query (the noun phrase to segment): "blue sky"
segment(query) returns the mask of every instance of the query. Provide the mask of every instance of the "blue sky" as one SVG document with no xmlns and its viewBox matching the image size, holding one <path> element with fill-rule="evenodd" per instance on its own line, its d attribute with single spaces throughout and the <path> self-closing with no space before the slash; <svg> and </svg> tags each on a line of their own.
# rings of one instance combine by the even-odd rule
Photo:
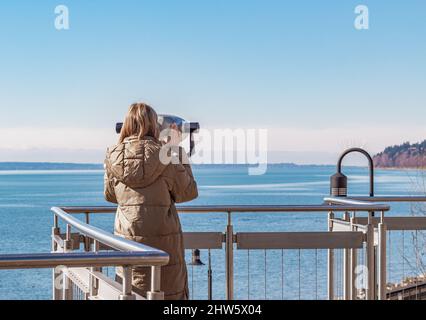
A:
<svg viewBox="0 0 426 320">
<path fill-rule="evenodd" d="M 148 101 L 160 112 L 174 113 L 199 122 L 208 128 L 268 128 L 275 134 L 270 140 L 270 149 L 277 152 L 294 152 L 287 160 L 298 162 L 324 162 L 345 146 L 363 144 L 373 152 L 378 151 L 387 144 L 426 138 L 424 120 L 426 116 L 426 2 L 422 0 L 394 1 L 364 0 L 326 1 L 262 1 L 258 0 L 208 1 L 101 1 L 28 1 L 1 1 L 0 8 L 0 113 L 2 121 L 0 132 L 0 160 L 67 160 L 72 150 L 80 150 L 82 160 L 98 161 L 95 150 L 101 150 L 104 144 L 113 143 L 115 136 L 108 133 L 116 121 L 122 118 L 129 104 L 138 100 Z M 70 31 L 57 31 L 54 27 L 54 8 L 61 3 L 70 9 Z M 354 28 L 354 8 L 360 4 L 368 5 L 370 13 L 370 29 L 361 31 Z M 312 152 L 317 153 L 318 161 L 312 160 Z"/>
</svg>

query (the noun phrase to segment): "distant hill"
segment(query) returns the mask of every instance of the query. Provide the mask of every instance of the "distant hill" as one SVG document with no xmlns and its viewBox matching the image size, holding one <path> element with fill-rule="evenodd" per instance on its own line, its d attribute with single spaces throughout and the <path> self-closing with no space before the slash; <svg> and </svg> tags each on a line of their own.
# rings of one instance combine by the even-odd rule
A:
<svg viewBox="0 0 426 320">
<path fill-rule="evenodd" d="M 5 171 L 28 170 L 103 170 L 103 164 L 87 164 L 65 163 L 59 163 L 37 162 L 0 162 L 0 171 Z"/>
<path fill-rule="evenodd" d="M 411 144 L 408 142 L 398 145 L 388 147 L 382 152 L 375 155 L 373 159 L 376 167 L 383 168 L 426 168 L 426 139 L 424 142 Z"/>
</svg>

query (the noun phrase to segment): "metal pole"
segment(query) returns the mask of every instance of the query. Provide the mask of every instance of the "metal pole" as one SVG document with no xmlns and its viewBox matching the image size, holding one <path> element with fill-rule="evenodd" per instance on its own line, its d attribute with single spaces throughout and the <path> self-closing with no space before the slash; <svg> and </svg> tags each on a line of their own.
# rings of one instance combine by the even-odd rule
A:
<svg viewBox="0 0 426 320">
<path fill-rule="evenodd" d="M 100 270 L 99 268 L 91 267 L 90 270 L 92 274 L 90 277 L 89 286 L 90 284 L 90 296 L 93 297 L 97 295 L 98 295 L 99 280 L 93 275 L 93 273 Z M 93 245 L 93 252 L 98 252 L 99 250 L 99 242 L 96 240 L 94 240 Z"/>
<path fill-rule="evenodd" d="M 387 279 L 386 270 L 386 226 L 384 220 L 384 211 L 381 214 L 381 220 L 378 226 L 378 284 L 378 300 L 386 300 L 386 277 Z"/>
<path fill-rule="evenodd" d="M 344 249 L 343 252 L 343 294 L 344 300 L 349 300 L 351 295 L 351 271 L 350 266 L 351 268 L 350 259 L 350 249 Z M 349 214 L 350 213 L 346 212 L 343 215 L 343 220 L 348 221 L 349 221 Z"/>
<path fill-rule="evenodd" d="M 366 249 L 367 261 L 367 270 L 368 274 L 367 279 L 367 300 L 374 300 L 376 295 L 375 294 L 376 289 L 375 276 L 376 271 L 375 268 L 375 259 L 374 236 L 374 226 L 372 220 L 372 212 L 368 213 L 367 236 L 367 245 Z"/>
<path fill-rule="evenodd" d="M 71 232 L 71 226 L 72 225 L 68 224 L 66 226 L 66 240 L 64 242 L 64 252 L 67 252 L 72 251 L 73 247 Z"/>
<path fill-rule="evenodd" d="M 72 283 L 71 279 L 69 278 L 67 274 L 67 270 L 65 269 L 66 270 L 62 272 L 63 280 L 62 284 L 63 282 L 62 299 L 65 300 L 73 300 L 73 296 Z"/>
<path fill-rule="evenodd" d="M 64 272 L 65 271 L 62 272 L 63 278 L 63 285 L 62 296 L 63 300 L 73 300 L 72 282 L 70 278 L 68 276 L 66 271 Z M 66 240 L 64 241 L 64 245 L 63 252 L 68 252 L 72 251 L 73 245 L 72 246 L 71 231 L 71 225 L 67 223 L 66 228 Z"/>
<path fill-rule="evenodd" d="M 133 271 L 131 267 L 127 266 L 123 266 L 123 278 L 122 289 L 122 293 L 119 297 L 120 300 L 135 300 L 135 296 L 132 293 L 132 285 Z"/>
<path fill-rule="evenodd" d="M 352 300 L 356 300 L 357 298 L 356 277 L 357 276 L 355 272 L 356 272 L 357 262 L 357 250 L 359 250 L 354 248 L 350 250 L 351 254 L 351 269 L 350 267 L 351 273 L 351 295 L 350 299 Z M 354 211 L 351 218 L 351 229 L 352 231 L 356 231 L 354 226 L 356 215 Z"/>
<path fill-rule="evenodd" d="M 330 300 L 334 300 L 334 250 L 332 249 L 328 249 L 328 299 Z M 331 232 L 333 231 L 333 224 L 332 219 L 334 219 L 334 213 L 329 211 L 328 216 L 328 231 Z"/>
<path fill-rule="evenodd" d="M 58 286 L 58 279 L 63 279 L 63 276 L 62 271 L 60 268 L 56 267 L 57 268 L 52 269 L 52 290 L 53 300 L 61 300 L 63 299 L 62 295 L 62 291 Z M 55 236 L 60 234 L 60 230 L 58 224 L 58 218 L 55 214 L 54 217 L 54 221 L 52 229 L 52 236 L 51 243 L 52 241 L 52 246 L 51 248 L 53 253 L 57 252 L 58 250 L 58 246 L 55 240 L 54 239 Z"/>
<path fill-rule="evenodd" d="M 226 289 L 226 299 L 229 300 L 233 300 L 233 228 L 231 218 L 231 212 L 228 212 L 228 222 L 226 230 L 226 284 L 227 282 Z"/>
<path fill-rule="evenodd" d="M 84 236 L 84 249 L 86 252 L 90 251 L 90 244 L 91 240 L 88 236 Z M 85 220 L 86 224 L 90 225 L 90 214 L 89 212 L 85 212 Z"/>
<path fill-rule="evenodd" d="M 63 293 L 59 286 L 58 280 L 62 279 L 62 285 L 64 285 L 63 281 L 64 279 L 63 273 L 61 268 L 59 267 L 55 267 L 57 268 L 52 269 L 52 286 L 53 300 L 62 300 L 63 298 L 62 293 Z"/>
<path fill-rule="evenodd" d="M 152 266 L 151 269 L 151 291 L 147 293 L 147 299 L 150 300 L 164 300 L 164 292 L 161 291 L 161 267 L 157 266 Z"/>
</svg>

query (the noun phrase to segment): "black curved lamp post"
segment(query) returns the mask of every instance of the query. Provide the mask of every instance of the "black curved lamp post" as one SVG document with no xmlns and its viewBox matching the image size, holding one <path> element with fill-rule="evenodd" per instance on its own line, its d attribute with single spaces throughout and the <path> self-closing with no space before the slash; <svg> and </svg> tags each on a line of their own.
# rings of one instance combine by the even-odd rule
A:
<svg viewBox="0 0 426 320">
<path fill-rule="evenodd" d="M 331 176 L 330 183 L 330 195 L 337 197 L 347 197 L 347 177 L 342 172 L 342 162 L 345 156 L 350 153 L 357 152 L 362 154 L 366 156 L 368 160 L 369 164 L 370 186 L 370 197 L 374 197 L 374 165 L 373 160 L 369 153 L 363 149 L 359 148 L 352 148 L 343 152 L 338 161 L 337 166 L 337 173 Z"/>
</svg>

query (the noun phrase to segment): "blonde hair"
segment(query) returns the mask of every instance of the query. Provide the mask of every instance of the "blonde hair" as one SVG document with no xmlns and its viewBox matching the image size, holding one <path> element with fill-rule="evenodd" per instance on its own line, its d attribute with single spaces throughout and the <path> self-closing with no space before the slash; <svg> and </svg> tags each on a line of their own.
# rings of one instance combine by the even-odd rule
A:
<svg viewBox="0 0 426 320">
<path fill-rule="evenodd" d="M 140 139 L 142 139 L 146 136 L 149 136 L 158 139 L 159 135 L 158 119 L 157 114 L 154 109 L 147 104 L 143 103 L 133 103 L 130 107 L 122 127 L 119 140 L 119 143 L 123 143 L 124 139 L 130 136 L 136 136 Z"/>
</svg>

